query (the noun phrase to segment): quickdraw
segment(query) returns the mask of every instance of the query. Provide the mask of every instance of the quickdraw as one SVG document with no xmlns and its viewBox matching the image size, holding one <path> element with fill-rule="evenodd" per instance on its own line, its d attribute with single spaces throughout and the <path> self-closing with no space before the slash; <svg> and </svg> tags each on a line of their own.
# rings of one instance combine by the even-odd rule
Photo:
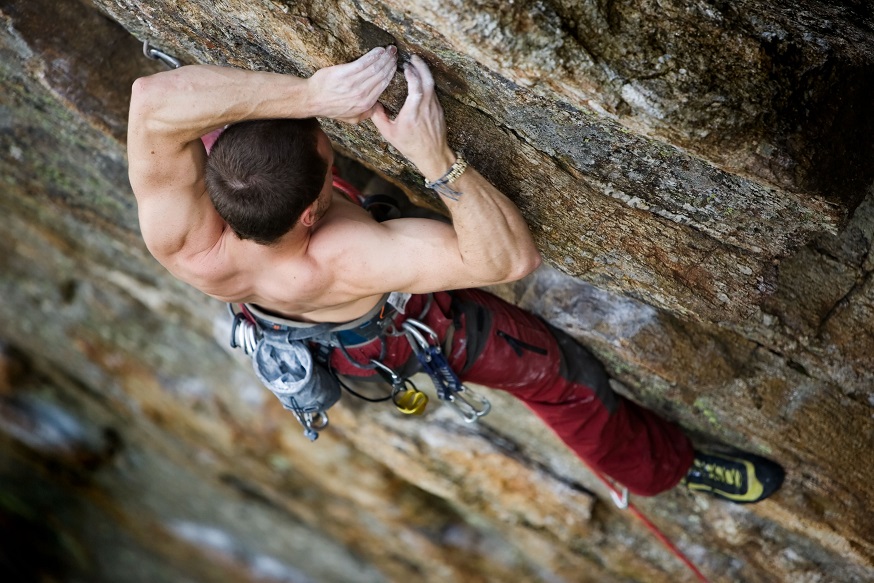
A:
<svg viewBox="0 0 874 583">
<path fill-rule="evenodd" d="M 475 422 L 490 411 L 491 407 L 490 403 L 487 399 L 476 394 L 468 387 L 463 384 L 457 375 L 452 369 L 440 348 L 436 332 L 425 324 L 415 319 L 407 319 L 402 325 L 402 329 L 413 351 L 420 363 L 424 372 L 428 374 L 434 384 L 439 399 L 450 403 L 466 422 L 471 423 Z"/>
</svg>

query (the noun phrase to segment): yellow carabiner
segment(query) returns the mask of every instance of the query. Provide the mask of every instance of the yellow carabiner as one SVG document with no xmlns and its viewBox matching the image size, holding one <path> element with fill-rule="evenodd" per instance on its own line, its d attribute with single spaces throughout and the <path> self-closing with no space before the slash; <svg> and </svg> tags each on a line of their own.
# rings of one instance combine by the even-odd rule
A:
<svg viewBox="0 0 874 583">
<path fill-rule="evenodd" d="M 409 415 L 422 415 L 428 403 L 428 396 L 415 388 L 404 387 L 392 394 L 392 400 L 397 409 L 402 413 Z"/>
</svg>

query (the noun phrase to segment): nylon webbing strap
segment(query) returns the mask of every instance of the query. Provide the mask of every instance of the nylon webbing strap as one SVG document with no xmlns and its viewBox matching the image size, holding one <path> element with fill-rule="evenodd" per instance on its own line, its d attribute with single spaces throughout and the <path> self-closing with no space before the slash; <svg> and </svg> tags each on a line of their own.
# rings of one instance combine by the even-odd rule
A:
<svg viewBox="0 0 874 583">
<path fill-rule="evenodd" d="M 290 341 L 309 340 L 326 343 L 337 344 L 332 337 L 334 333 L 346 331 L 353 331 L 380 320 L 380 315 L 385 315 L 384 311 L 389 294 L 385 294 L 375 306 L 364 315 L 349 322 L 339 324 L 335 323 L 313 323 L 301 322 L 281 317 L 267 312 L 253 304 L 245 304 L 246 309 L 252 314 L 262 327 L 264 332 L 275 339 L 286 339 Z M 381 331 L 381 327 L 377 326 L 373 331 Z"/>
</svg>

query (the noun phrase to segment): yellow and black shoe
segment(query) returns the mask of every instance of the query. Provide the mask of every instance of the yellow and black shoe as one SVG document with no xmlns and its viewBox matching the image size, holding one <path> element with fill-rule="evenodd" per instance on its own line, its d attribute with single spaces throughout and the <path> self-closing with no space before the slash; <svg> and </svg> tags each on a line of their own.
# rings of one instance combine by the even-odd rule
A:
<svg viewBox="0 0 874 583">
<path fill-rule="evenodd" d="M 755 503 L 768 497 L 781 487 L 785 474 L 783 468 L 776 463 L 756 455 L 745 453 L 722 454 L 696 452 L 692 467 L 681 482 L 691 490 L 705 492 L 736 503 Z"/>
</svg>

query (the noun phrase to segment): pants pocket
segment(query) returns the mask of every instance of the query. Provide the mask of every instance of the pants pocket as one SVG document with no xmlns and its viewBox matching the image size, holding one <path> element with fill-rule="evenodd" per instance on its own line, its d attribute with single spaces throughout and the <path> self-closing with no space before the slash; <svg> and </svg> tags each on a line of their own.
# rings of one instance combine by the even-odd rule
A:
<svg viewBox="0 0 874 583">
<path fill-rule="evenodd" d="M 547 355 L 548 351 L 546 348 L 534 345 L 530 343 L 526 342 L 507 333 L 502 330 L 498 329 L 495 334 L 505 340 L 511 347 L 518 357 L 523 357 L 526 351 L 542 355 Z"/>
</svg>

